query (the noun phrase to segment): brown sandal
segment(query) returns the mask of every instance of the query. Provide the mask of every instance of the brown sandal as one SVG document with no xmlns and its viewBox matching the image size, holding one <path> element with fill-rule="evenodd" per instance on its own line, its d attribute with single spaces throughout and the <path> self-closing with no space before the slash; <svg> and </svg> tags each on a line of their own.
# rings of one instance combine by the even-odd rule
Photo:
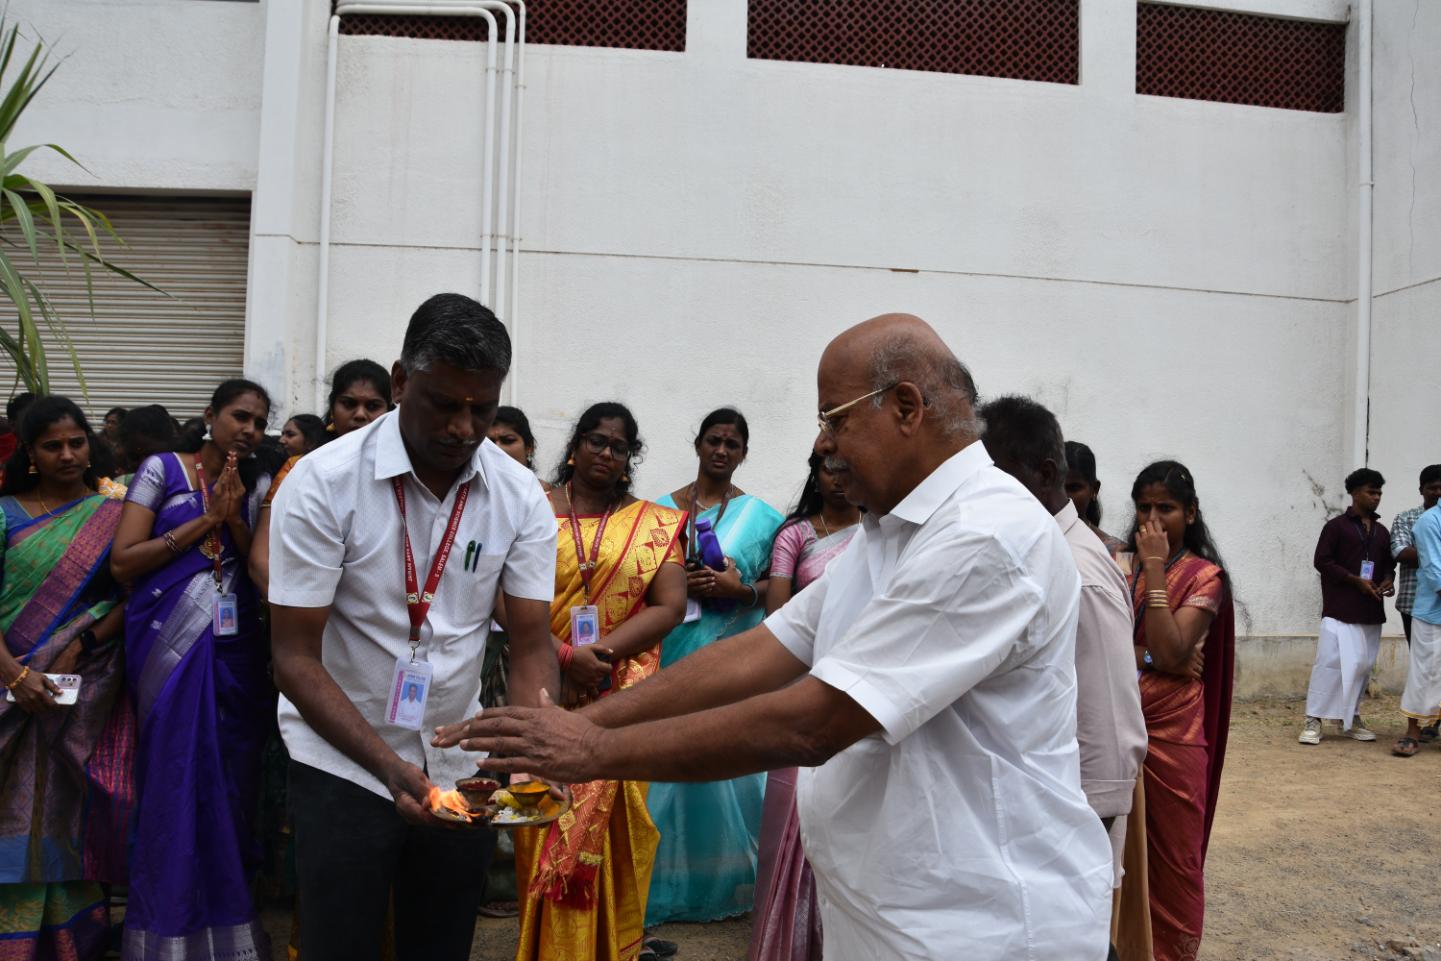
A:
<svg viewBox="0 0 1441 961">
<path fill-rule="evenodd" d="M 1392 750 L 1393 755 L 1401 757 L 1412 757 L 1419 751 L 1419 742 L 1415 739 L 1408 736 L 1403 736 L 1394 743 Z"/>
</svg>

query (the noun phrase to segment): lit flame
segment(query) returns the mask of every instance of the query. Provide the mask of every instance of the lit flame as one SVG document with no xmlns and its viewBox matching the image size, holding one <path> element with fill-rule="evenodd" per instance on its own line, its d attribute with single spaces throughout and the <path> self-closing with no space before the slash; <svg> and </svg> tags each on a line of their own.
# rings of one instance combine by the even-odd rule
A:
<svg viewBox="0 0 1441 961">
<path fill-rule="evenodd" d="M 427 803 L 432 812 L 438 812 L 443 808 L 452 813 L 461 816 L 467 821 L 471 821 L 472 817 L 468 803 L 462 794 L 457 790 L 441 791 L 437 786 L 432 786 L 428 795 Z"/>
</svg>

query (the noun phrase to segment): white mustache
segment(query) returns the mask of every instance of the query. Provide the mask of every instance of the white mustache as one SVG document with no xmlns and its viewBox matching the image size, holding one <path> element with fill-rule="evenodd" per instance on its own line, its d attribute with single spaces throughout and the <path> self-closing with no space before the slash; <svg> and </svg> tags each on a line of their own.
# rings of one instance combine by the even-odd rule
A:
<svg viewBox="0 0 1441 961">
<path fill-rule="evenodd" d="M 826 470 L 832 473 L 836 473 L 849 470 L 849 463 L 841 458 L 833 455 L 825 458 L 823 464 Z"/>
</svg>

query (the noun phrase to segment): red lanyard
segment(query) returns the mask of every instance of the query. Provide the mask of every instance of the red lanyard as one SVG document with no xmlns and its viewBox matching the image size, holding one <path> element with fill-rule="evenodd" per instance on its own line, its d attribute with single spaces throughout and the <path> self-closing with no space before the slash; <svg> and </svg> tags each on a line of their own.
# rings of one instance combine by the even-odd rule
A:
<svg viewBox="0 0 1441 961">
<path fill-rule="evenodd" d="M 402 522 L 406 600 L 411 627 L 409 635 L 412 662 L 419 643 L 421 630 L 436 593 L 459 527 L 470 489 L 469 483 L 463 484 L 457 491 L 454 505 L 442 541 L 430 567 L 423 595 L 418 585 L 417 570 L 408 531 L 403 480 L 398 476 L 393 479 L 394 492 Z"/>
<path fill-rule="evenodd" d="M 586 557 L 578 518 L 574 508 L 572 496 L 572 485 L 568 483 L 566 487 L 567 504 L 569 509 L 569 519 L 574 541 L 575 549 L 587 605 L 591 604 L 591 587 L 593 572 L 598 563 L 601 543 L 611 512 L 609 505 L 602 517 L 595 534 L 589 559 Z"/>
<path fill-rule="evenodd" d="M 213 575 L 217 592 L 223 591 L 222 548 L 218 529 L 212 529 L 203 541 L 202 552 L 213 560 Z M 198 451 L 194 456 L 194 467 L 198 486 L 200 490 L 203 511 L 208 514 L 210 505 L 210 498 L 200 455 Z"/>
</svg>

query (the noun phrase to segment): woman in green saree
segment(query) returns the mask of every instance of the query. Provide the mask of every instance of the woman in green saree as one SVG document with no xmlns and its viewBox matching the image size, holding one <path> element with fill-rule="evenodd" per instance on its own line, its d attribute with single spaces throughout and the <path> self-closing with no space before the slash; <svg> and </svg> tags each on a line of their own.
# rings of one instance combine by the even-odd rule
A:
<svg viewBox="0 0 1441 961">
<path fill-rule="evenodd" d="M 105 948 L 109 924 L 102 882 L 125 881 L 126 826 L 134 792 L 130 774 L 135 731 L 123 685 L 121 592 L 109 575 L 108 557 L 122 504 L 95 493 L 97 480 L 89 464 L 92 434 L 82 412 L 64 397 L 47 397 L 32 405 L 21 426 L 21 444 L 8 464 L 0 502 L 0 680 L 15 700 L 0 701 L 0 957 L 6 961 L 98 958 Z M 80 675 L 77 703 L 59 706 L 60 687 L 48 675 Z"/>
</svg>

